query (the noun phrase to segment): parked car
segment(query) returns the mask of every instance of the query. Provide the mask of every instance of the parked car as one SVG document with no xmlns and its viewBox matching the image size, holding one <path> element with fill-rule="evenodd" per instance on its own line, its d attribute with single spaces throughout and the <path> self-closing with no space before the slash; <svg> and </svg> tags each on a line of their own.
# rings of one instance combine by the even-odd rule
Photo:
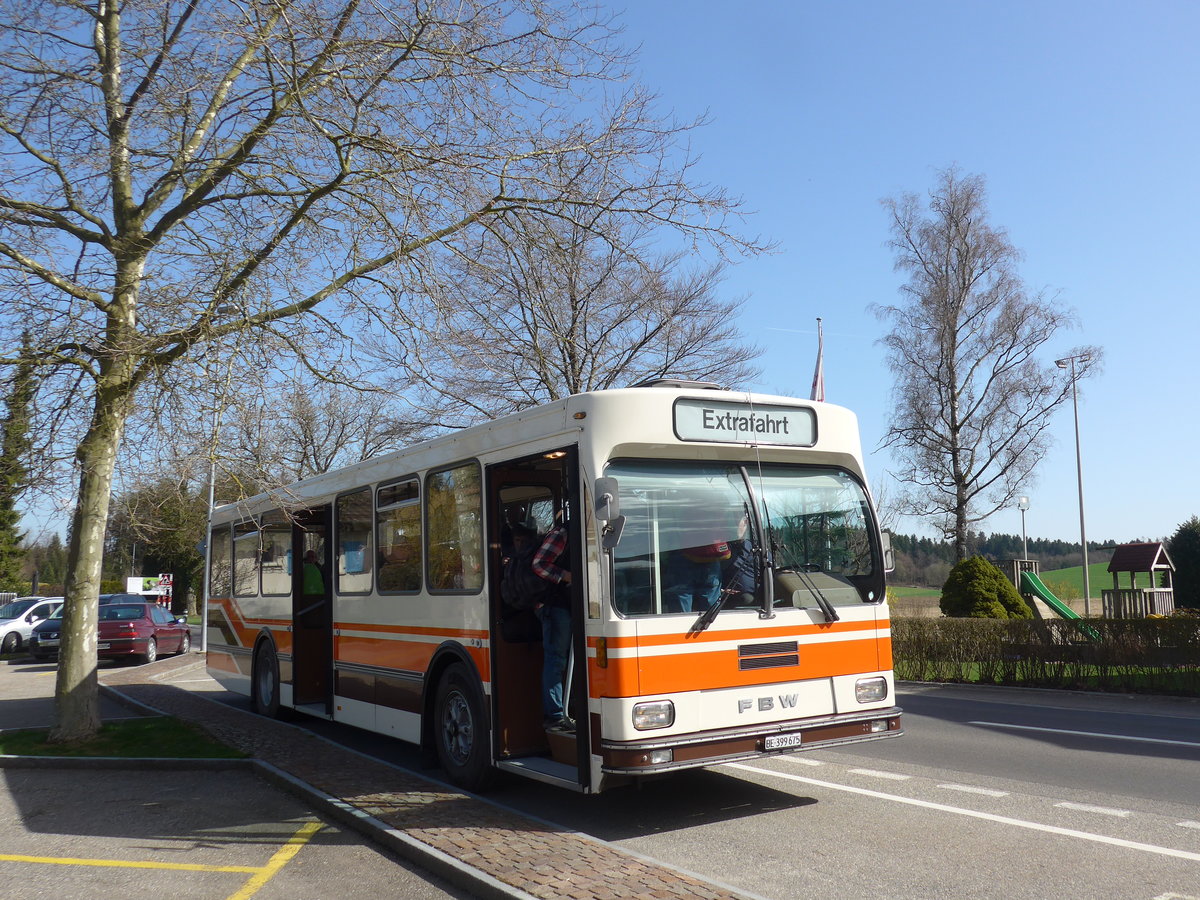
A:
<svg viewBox="0 0 1200 900">
<path fill-rule="evenodd" d="M 0 654 L 10 654 L 18 652 L 28 644 L 34 627 L 41 622 L 58 614 L 63 602 L 63 597 L 24 597 L 9 602 L 0 607 Z"/>
<path fill-rule="evenodd" d="M 30 655 L 36 660 L 45 661 L 56 657 L 60 645 L 62 622 L 60 609 L 58 614 L 39 623 L 33 628 L 29 640 L 28 647 Z"/>
<path fill-rule="evenodd" d="M 148 663 L 154 661 L 160 652 L 183 654 L 190 650 L 190 632 L 185 617 L 172 617 L 167 610 L 153 603 L 109 603 L 100 607 L 98 658 L 137 657 Z"/>
<path fill-rule="evenodd" d="M 152 662 L 161 654 L 187 653 L 192 645 L 186 617 L 173 617 L 164 608 L 152 603 L 108 603 L 99 609 L 99 634 L 97 654 L 99 658 L 139 658 L 145 662 Z M 62 619 L 49 619 L 34 628 L 29 645 L 31 655 L 37 660 L 46 660 L 57 656 L 61 640 Z"/>
<path fill-rule="evenodd" d="M 147 597 L 141 594 L 127 593 L 110 593 L 99 595 L 99 603 L 101 606 L 115 603 L 138 603 L 147 602 Z"/>
</svg>

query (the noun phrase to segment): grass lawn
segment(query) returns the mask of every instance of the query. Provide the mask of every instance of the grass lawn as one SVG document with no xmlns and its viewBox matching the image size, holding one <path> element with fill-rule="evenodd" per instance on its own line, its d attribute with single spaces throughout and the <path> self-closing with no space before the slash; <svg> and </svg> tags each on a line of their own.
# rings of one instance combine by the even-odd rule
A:
<svg viewBox="0 0 1200 900">
<path fill-rule="evenodd" d="M 898 597 L 939 598 L 941 594 L 941 589 L 932 587 L 891 586 L 890 584 L 888 590 L 894 595 Z"/>
<path fill-rule="evenodd" d="M 79 745 L 47 744 L 47 730 L 26 730 L 0 734 L 0 755 L 36 756 L 176 758 L 242 758 L 246 755 L 210 738 L 197 728 L 172 717 L 148 717 L 104 724 L 95 739 Z"/>
</svg>

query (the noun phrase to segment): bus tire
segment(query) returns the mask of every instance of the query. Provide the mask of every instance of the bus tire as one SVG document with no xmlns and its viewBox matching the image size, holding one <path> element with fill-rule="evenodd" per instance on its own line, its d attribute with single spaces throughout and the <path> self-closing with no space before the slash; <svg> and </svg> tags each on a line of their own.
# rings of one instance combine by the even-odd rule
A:
<svg viewBox="0 0 1200 900">
<path fill-rule="evenodd" d="M 278 659 L 274 646 L 270 640 L 262 640 L 256 650 L 252 670 L 252 700 L 254 709 L 258 714 L 271 718 L 278 718 L 280 707 L 280 679 Z"/>
<path fill-rule="evenodd" d="M 478 791 L 487 786 L 493 774 L 481 690 L 463 663 L 454 663 L 445 670 L 438 684 L 434 707 L 434 741 L 439 762 L 453 783 L 470 791 Z"/>
</svg>

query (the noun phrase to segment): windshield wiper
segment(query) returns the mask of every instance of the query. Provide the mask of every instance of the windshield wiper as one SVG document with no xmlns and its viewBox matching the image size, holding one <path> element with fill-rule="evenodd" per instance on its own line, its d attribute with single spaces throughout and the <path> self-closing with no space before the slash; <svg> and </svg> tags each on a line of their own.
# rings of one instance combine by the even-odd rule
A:
<svg viewBox="0 0 1200 900">
<path fill-rule="evenodd" d="M 735 592 L 728 588 L 723 588 L 718 597 L 699 617 L 693 624 L 689 630 L 689 634 L 697 634 L 707 629 L 724 607 L 729 597 Z"/>
<path fill-rule="evenodd" d="M 781 566 L 778 570 L 794 573 L 812 596 L 825 616 L 827 622 L 839 621 L 840 617 L 833 605 L 823 594 L 809 575 L 809 571 L 822 571 L 818 565 L 808 563 Z M 775 548 L 777 554 L 780 548 Z"/>
</svg>

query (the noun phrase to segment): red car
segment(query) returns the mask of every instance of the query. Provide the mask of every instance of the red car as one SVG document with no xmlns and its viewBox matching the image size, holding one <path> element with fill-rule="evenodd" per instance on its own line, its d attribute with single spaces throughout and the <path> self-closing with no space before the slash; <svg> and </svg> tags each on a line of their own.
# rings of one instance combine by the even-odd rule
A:
<svg viewBox="0 0 1200 900">
<path fill-rule="evenodd" d="M 116 603 L 99 607 L 99 631 L 98 658 L 138 657 L 145 662 L 153 662 L 160 654 L 185 653 L 190 650 L 190 633 L 185 617 L 174 618 L 163 608 L 153 603 Z"/>
</svg>

